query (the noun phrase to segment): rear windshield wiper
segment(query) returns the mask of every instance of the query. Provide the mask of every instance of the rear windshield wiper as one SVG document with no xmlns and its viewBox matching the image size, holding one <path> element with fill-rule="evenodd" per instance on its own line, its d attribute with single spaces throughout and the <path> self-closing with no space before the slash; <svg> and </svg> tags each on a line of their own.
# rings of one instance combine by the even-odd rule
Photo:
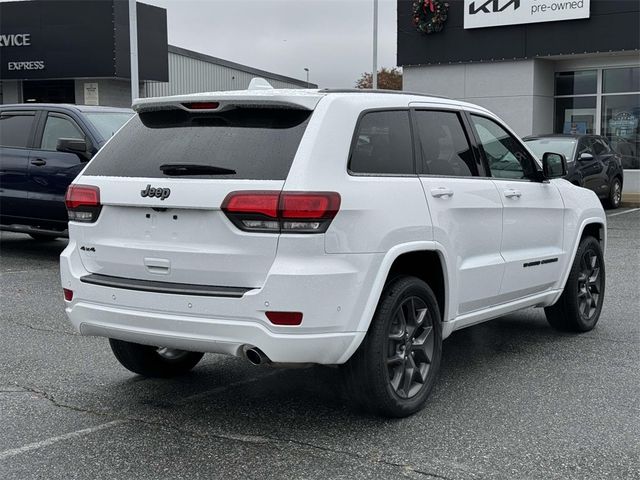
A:
<svg viewBox="0 0 640 480">
<path fill-rule="evenodd" d="M 198 164 L 175 164 L 162 164 L 159 168 L 164 174 L 170 176 L 193 175 L 221 175 L 236 174 L 235 170 L 217 166 Z"/>
</svg>

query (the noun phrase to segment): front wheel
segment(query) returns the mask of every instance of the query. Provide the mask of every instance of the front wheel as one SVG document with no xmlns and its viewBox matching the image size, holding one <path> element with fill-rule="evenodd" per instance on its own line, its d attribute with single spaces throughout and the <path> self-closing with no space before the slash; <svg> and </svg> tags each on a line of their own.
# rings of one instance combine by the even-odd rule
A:
<svg viewBox="0 0 640 480">
<path fill-rule="evenodd" d="M 420 279 L 409 276 L 402 276 L 391 281 L 384 289 L 370 328 L 361 346 L 344 367 L 346 386 L 354 400 L 369 411 L 389 417 L 405 417 L 422 409 L 435 383 L 440 366 L 442 347 L 441 319 L 437 301 L 430 287 Z"/>
<path fill-rule="evenodd" d="M 109 339 L 110 344 L 112 351 L 119 362 L 126 368 L 134 373 L 149 377 L 158 377 L 167 378 L 177 376 L 185 373 L 192 369 L 203 357 L 203 353 L 186 351 L 164 347 L 155 347 L 114 339 Z"/>
<path fill-rule="evenodd" d="M 605 268 L 602 250 L 599 242 L 594 237 L 588 236 L 581 240 L 568 278 L 561 297 L 555 305 L 545 308 L 545 315 L 551 326 L 561 331 L 576 332 L 584 332 L 592 330 L 598 322 L 604 298 L 605 288 Z"/>
<path fill-rule="evenodd" d="M 622 199 L 622 184 L 619 178 L 614 178 L 611 184 L 609 196 L 607 200 L 607 206 L 612 209 L 616 209 L 620 206 Z"/>
</svg>

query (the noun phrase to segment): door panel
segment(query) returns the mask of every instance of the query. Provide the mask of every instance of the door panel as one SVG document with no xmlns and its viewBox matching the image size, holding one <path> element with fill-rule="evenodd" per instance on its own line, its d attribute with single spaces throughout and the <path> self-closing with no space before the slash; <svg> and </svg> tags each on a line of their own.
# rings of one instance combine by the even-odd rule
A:
<svg viewBox="0 0 640 480">
<path fill-rule="evenodd" d="M 415 109 L 414 115 L 417 149 L 419 153 L 418 166 L 433 225 L 434 239 L 444 247 L 453 277 L 450 282 L 453 287 L 450 300 L 451 317 L 488 307 L 494 304 L 499 292 L 504 266 L 500 251 L 502 220 L 502 204 L 494 184 L 490 180 L 478 178 L 478 157 L 473 150 L 459 114 L 455 112 Z"/>
<path fill-rule="evenodd" d="M 601 160 L 592 148 L 592 140 L 588 137 L 586 137 L 581 139 L 578 149 L 578 156 L 577 160 L 579 169 L 582 175 L 584 187 L 594 191 L 600 196 L 604 194 L 603 190 L 605 173 L 605 167 Z M 592 155 L 594 159 L 588 160 L 581 160 L 580 157 L 584 152 Z"/>
<path fill-rule="evenodd" d="M 0 214 L 3 218 L 3 222 L 8 223 L 14 223 L 13 218 L 29 216 L 29 212 L 25 205 L 27 197 L 28 175 L 28 165 L 29 149 L 0 147 Z"/>
<path fill-rule="evenodd" d="M 500 254 L 502 222 L 502 204 L 495 186 L 491 181 L 472 177 L 467 178 L 421 177 L 433 224 L 434 239 L 444 247 L 448 260 L 451 264 L 450 274 L 456 277 L 450 280 L 450 284 L 454 285 L 450 297 L 451 317 L 488 307 L 494 304 L 498 295 L 504 271 L 504 262 Z"/>
<path fill-rule="evenodd" d="M 34 111 L 6 111 L 0 112 L 0 212 L 5 223 L 22 223 L 17 219 L 30 216 L 30 210 L 27 204 L 28 176 L 28 162 L 36 116 Z"/>
<path fill-rule="evenodd" d="M 548 290 L 556 283 L 560 275 L 560 266 L 564 265 L 563 238 L 564 203 L 557 188 L 552 183 L 530 180 L 539 177 L 535 161 L 528 152 L 519 139 L 496 121 L 485 117 L 470 115 L 471 121 L 480 144 L 502 204 L 502 231 L 500 252 L 505 264 L 504 275 L 500 289 L 499 303 L 504 303 Z"/>
<path fill-rule="evenodd" d="M 59 138 L 73 138 L 86 139 L 86 135 L 76 123 L 69 117 L 62 114 L 50 112 L 47 116 L 41 139 L 38 139 L 37 148 L 33 149 L 29 161 L 29 203 L 39 219 L 67 224 L 67 214 L 64 202 L 64 197 L 68 186 L 83 168 L 85 164 L 77 154 L 56 151 L 57 142 Z"/>
<path fill-rule="evenodd" d="M 561 277 L 561 266 L 565 264 L 565 254 L 563 246 L 564 205 L 557 187 L 550 183 L 505 180 L 501 179 L 494 179 L 494 183 L 500 193 L 504 207 L 501 252 L 505 262 L 505 273 L 500 292 L 502 301 L 505 302 L 547 290 Z"/>
</svg>

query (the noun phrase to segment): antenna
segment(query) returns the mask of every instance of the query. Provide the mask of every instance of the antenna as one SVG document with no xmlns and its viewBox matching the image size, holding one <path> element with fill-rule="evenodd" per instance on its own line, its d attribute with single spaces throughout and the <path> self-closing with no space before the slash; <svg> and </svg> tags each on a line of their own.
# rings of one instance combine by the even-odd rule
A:
<svg viewBox="0 0 640 480">
<path fill-rule="evenodd" d="M 268 81 L 263 78 L 258 77 L 254 77 L 251 81 L 248 87 L 248 90 L 271 90 L 274 88 L 273 87 Z"/>
</svg>

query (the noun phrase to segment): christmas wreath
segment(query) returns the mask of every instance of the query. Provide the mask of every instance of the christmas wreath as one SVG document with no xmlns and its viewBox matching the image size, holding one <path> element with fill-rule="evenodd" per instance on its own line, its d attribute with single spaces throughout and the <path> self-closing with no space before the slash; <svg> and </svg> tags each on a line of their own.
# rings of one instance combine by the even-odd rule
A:
<svg viewBox="0 0 640 480">
<path fill-rule="evenodd" d="M 429 34 L 442 31 L 448 15 L 449 4 L 442 0 L 415 0 L 413 3 L 413 22 L 417 30 L 424 34 Z"/>
</svg>

